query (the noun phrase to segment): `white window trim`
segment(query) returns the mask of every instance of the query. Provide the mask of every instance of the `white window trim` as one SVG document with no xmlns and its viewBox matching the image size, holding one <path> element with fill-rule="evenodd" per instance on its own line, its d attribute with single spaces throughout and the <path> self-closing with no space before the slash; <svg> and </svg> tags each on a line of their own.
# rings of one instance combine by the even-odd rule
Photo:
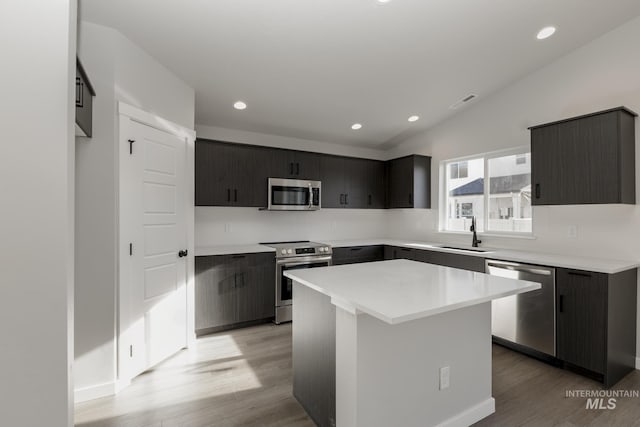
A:
<svg viewBox="0 0 640 427">
<path fill-rule="evenodd" d="M 448 178 L 446 168 L 447 164 L 477 159 L 482 157 L 484 161 L 485 178 L 488 170 L 488 163 L 490 159 L 512 155 L 524 154 L 529 153 L 531 149 L 529 145 L 520 146 L 506 149 L 454 158 L 441 161 L 439 167 L 439 199 L 438 232 L 443 234 L 462 235 L 466 235 L 470 232 L 449 230 L 445 229 L 447 214 L 447 197 L 446 184 Z M 532 211 L 532 232 L 510 232 L 488 231 L 488 215 L 485 215 L 489 205 L 489 179 L 484 179 L 484 188 L 483 201 L 485 211 L 483 217 L 483 231 L 476 234 L 488 237 L 522 238 L 525 239 L 536 239 L 533 220 L 533 208 Z"/>
</svg>

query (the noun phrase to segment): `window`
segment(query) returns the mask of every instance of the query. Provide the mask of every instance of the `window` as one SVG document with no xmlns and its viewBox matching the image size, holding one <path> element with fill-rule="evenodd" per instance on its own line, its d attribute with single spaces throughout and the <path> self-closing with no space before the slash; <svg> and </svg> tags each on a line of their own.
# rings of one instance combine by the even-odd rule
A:
<svg viewBox="0 0 640 427">
<path fill-rule="evenodd" d="M 487 231 L 499 233 L 532 233 L 531 183 L 530 154 L 526 148 L 520 151 L 509 154 L 501 153 L 490 153 L 461 161 L 445 162 L 445 197 L 446 214 L 442 216 L 441 228 L 446 231 L 469 231 L 472 217 L 476 217 L 477 231 L 482 232 Z M 464 163 L 464 174 L 460 172 Z"/>
<path fill-rule="evenodd" d="M 467 160 L 462 162 L 458 162 L 450 164 L 450 179 L 456 179 L 467 178 L 468 174 L 468 164 Z"/>
</svg>

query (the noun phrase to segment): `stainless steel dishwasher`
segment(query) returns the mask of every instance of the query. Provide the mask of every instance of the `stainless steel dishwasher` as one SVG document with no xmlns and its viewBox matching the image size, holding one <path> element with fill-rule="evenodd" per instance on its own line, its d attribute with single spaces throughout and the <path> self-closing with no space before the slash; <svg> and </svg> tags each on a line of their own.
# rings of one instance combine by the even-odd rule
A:
<svg viewBox="0 0 640 427">
<path fill-rule="evenodd" d="M 555 273 L 555 268 L 496 260 L 486 260 L 486 274 L 541 283 L 542 288 L 538 290 L 499 299 L 492 301 L 492 335 L 498 338 L 497 342 L 505 341 L 517 344 L 517 349 L 524 350 L 531 349 L 544 354 L 555 357 L 556 352 Z"/>
</svg>

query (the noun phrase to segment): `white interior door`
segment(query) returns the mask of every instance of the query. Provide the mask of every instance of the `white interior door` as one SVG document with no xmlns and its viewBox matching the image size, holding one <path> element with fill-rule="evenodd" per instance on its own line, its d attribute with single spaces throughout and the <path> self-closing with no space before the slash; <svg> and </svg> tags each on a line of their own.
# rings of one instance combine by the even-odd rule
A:
<svg viewBox="0 0 640 427">
<path fill-rule="evenodd" d="M 179 253 L 187 248 L 186 202 L 186 145 L 185 140 L 167 132 L 139 123 L 124 117 L 121 122 L 120 172 L 121 272 L 119 366 L 119 378 L 130 379 L 176 352 L 187 345 L 187 286 L 186 256 Z"/>
</svg>

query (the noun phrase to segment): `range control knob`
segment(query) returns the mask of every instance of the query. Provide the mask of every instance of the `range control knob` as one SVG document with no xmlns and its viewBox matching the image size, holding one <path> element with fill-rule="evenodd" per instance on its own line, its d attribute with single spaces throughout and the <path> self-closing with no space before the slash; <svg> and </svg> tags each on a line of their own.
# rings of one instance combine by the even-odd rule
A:
<svg viewBox="0 0 640 427">
<path fill-rule="evenodd" d="M 292 249 L 288 249 L 287 252 L 289 254 L 293 254 L 293 250 Z"/>
<path fill-rule="evenodd" d="M 328 247 L 324 247 L 324 251 L 327 252 L 329 252 L 329 248 Z"/>
<path fill-rule="evenodd" d="M 286 255 L 286 251 L 287 253 L 286 249 L 282 249 L 281 252 L 283 255 Z"/>
</svg>

